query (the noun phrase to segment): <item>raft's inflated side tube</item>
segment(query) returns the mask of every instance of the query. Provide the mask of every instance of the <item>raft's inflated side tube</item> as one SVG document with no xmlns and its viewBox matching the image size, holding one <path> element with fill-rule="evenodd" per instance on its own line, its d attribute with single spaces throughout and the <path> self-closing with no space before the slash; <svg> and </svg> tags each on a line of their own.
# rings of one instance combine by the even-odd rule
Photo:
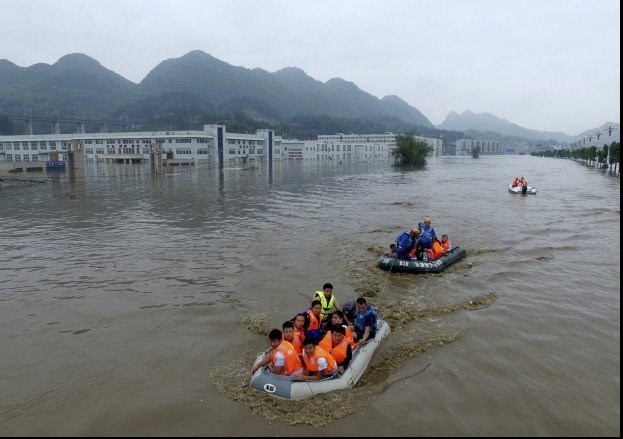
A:
<svg viewBox="0 0 623 439">
<path fill-rule="evenodd" d="M 299 381 L 294 378 L 276 375 L 269 371 L 266 366 L 262 367 L 255 372 L 251 378 L 250 387 L 256 390 L 264 392 L 276 397 L 294 400 L 301 400 L 318 394 L 341 389 L 346 389 L 354 387 L 366 369 L 374 352 L 380 343 L 391 331 L 388 323 L 381 319 L 377 319 L 377 331 L 374 338 L 353 351 L 353 357 L 348 367 L 343 374 L 317 381 Z M 255 365 L 264 357 L 264 353 L 260 353 L 256 359 Z"/>
<path fill-rule="evenodd" d="M 466 252 L 463 248 L 456 246 L 449 252 L 433 261 L 402 260 L 386 256 L 382 256 L 378 262 L 378 266 L 383 269 L 393 272 L 426 273 L 438 273 L 444 270 L 445 268 L 466 256 Z"/>
<path fill-rule="evenodd" d="M 531 186 L 527 186 L 527 188 L 525 192 L 523 190 L 523 186 L 518 186 L 514 188 L 513 189 L 512 185 L 513 184 L 509 185 L 508 190 L 510 193 L 527 195 L 528 194 L 536 194 L 537 190 L 533 187 Z"/>
</svg>

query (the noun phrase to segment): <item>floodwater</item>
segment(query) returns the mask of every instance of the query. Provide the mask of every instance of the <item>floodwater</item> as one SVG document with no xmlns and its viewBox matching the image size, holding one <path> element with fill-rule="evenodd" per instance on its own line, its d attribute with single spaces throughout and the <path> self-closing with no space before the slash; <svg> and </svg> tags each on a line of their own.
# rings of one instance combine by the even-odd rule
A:
<svg viewBox="0 0 623 439">
<path fill-rule="evenodd" d="M 423 170 L 403 172 L 384 162 L 294 162 L 253 169 L 174 168 L 154 177 L 148 166 L 91 164 L 79 175 L 24 175 L 40 183 L 0 183 L 0 436 L 278 436 L 620 436 L 620 180 L 568 160 L 523 156 L 431 157 Z M 365 295 L 391 325 L 393 331 L 380 346 L 363 378 L 353 390 L 334 392 L 298 402 L 278 400 L 248 389 L 250 370 L 254 357 L 268 346 L 267 332 L 306 307 L 312 294 L 328 281 L 341 302 Z M 413 226 L 429 215 L 438 234 L 447 233 L 453 244 L 467 248 L 467 257 L 439 275 L 390 274 L 375 267 L 376 261 L 399 233 Z M 511 178 L 523 174 L 538 191 L 537 195 L 512 195 L 506 191 Z"/>
</svg>

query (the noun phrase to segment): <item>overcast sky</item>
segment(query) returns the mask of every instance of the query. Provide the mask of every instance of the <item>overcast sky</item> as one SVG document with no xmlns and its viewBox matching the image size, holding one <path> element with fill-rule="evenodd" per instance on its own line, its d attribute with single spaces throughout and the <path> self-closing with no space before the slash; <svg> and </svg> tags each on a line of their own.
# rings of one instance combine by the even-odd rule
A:
<svg viewBox="0 0 623 439">
<path fill-rule="evenodd" d="M 529 129 L 564 132 L 573 135 L 609 122 L 620 123 L 620 0 L 187 0 L 0 0 L 0 57 L 23 67 L 38 63 L 54 64 L 64 54 L 82 52 L 123 77 L 138 83 L 161 61 L 182 56 L 192 50 L 201 50 L 231 65 L 275 71 L 289 66 L 302 68 L 309 76 L 324 82 L 336 76 L 355 83 L 359 88 L 378 97 L 397 95 L 422 112 L 434 124 L 440 124 L 451 111 L 487 112 Z"/>
</svg>

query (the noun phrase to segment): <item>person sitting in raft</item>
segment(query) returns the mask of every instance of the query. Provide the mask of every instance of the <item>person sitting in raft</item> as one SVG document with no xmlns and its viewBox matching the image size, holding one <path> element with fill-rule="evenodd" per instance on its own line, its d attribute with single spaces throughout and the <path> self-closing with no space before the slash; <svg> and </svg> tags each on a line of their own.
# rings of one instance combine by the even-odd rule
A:
<svg viewBox="0 0 623 439">
<path fill-rule="evenodd" d="M 343 326 L 339 325 L 328 331 L 324 338 L 319 342 L 318 346 L 328 352 L 333 357 L 337 364 L 339 373 L 342 375 L 352 359 L 352 348 L 345 336 L 345 331 Z"/>
<path fill-rule="evenodd" d="M 422 244 L 425 249 L 430 249 L 433 244 L 433 240 L 436 236 L 435 230 L 431 225 L 431 217 L 425 217 L 423 222 L 418 223 L 418 229 L 420 230 L 420 234 L 418 242 Z"/>
<path fill-rule="evenodd" d="M 417 244 L 420 231 L 418 228 L 414 228 L 409 232 L 405 231 L 400 235 L 396 238 L 396 248 L 397 258 L 402 259 L 411 259 L 409 253 L 414 249 Z"/>
<path fill-rule="evenodd" d="M 526 179 L 525 180 L 523 176 L 521 176 L 519 180 L 519 185 L 523 187 L 526 186 L 527 188 L 528 184 L 528 183 Z"/>
<path fill-rule="evenodd" d="M 345 337 L 349 342 L 352 348 L 356 346 L 353 340 L 356 338 L 356 334 L 353 333 L 347 324 L 345 324 L 345 316 L 343 311 L 336 311 L 331 315 L 330 322 L 326 327 L 326 331 L 332 331 L 334 327 L 340 326 L 344 328 L 345 333 Z"/>
<path fill-rule="evenodd" d="M 518 186 L 519 184 L 519 178 L 515 177 L 513 181 L 511 186 L 513 187 L 511 188 L 514 188 Z"/>
<path fill-rule="evenodd" d="M 444 254 L 443 248 L 441 245 L 441 243 L 437 237 L 436 236 L 433 240 L 433 244 L 430 249 L 425 250 L 428 256 L 428 261 L 432 261 L 438 258 Z"/>
<path fill-rule="evenodd" d="M 293 323 L 295 332 L 299 332 L 300 334 L 304 334 L 305 330 L 306 330 L 308 325 L 309 325 L 307 313 L 299 313 L 291 320 Z"/>
<path fill-rule="evenodd" d="M 333 357 L 325 350 L 315 344 L 315 340 L 308 338 L 304 340 L 303 358 L 305 366 L 306 372 L 305 374 L 298 376 L 298 379 L 306 381 L 323 379 L 323 378 L 332 376 L 337 373 L 338 369 L 337 363 Z"/>
<path fill-rule="evenodd" d="M 399 257 L 397 255 L 396 248 L 397 248 L 395 243 L 391 243 L 393 244 L 390 244 L 390 249 L 389 253 L 386 253 L 385 256 L 395 258 Z"/>
<path fill-rule="evenodd" d="M 263 359 L 252 367 L 252 374 L 261 367 L 267 365 L 267 368 L 272 372 L 279 375 L 297 377 L 303 375 L 304 369 L 301 360 L 293 347 L 291 343 L 282 339 L 282 332 L 277 329 L 272 329 L 268 335 L 270 342 L 270 348 Z"/>
<path fill-rule="evenodd" d="M 447 234 L 443 234 L 441 240 L 441 245 L 443 249 L 444 253 L 448 253 L 452 248 L 451 243 L 449 239 Z"/>
<path fill-rule="evenodd" d="M 356 342 L 359 347 L 370 339 L 374 338 L 376 334 L 376 325 L 377 315 L 373 307 L 367 303 L 365 298 L 359 297 L 356 301 L 356 307 L 355 318 L 353 324 L 353 328 L 356 333 L 358 341 Z"/>
<path fill-rule="evenodd" d="M 311 306 L 307 311 L 307 315 L 309 319 L 309 325 L 306 330 L 311 331 L 320 329 L 321 321 L 322 321 L 322 317 L 321 313 L 322 305 L 321 301 L 316 299 L 311 302 Z"/>
<path fill-rule="evenodd" d="M 336 310 L 342 310 L 333 292 L 333 285 L 330 283 L 325 283 L 323 286 L 323 291 L 316 291 L 313 299 L 321 301 L 321 322 L 324 322 L 325 326 L 329 321 L 329 317 L 332 312 Z M 321 323 L 321 327 L 323 326 Z"/>
<path fill-rule="evenodd" d="M 283 339 L 291 344 L 299 357 L 302 357 L 302 351 L 303 347 L 302 343 L 304 338 L 304 332 L 299 332 L 295 330 L 294 322 L 288 320 L 282 324 Z"/>
<path fill-rule="evenodd" d="M 422 244 L 418 243 L 415 249 L 414 248 L 410 255 L 412 259 L 416 259 L 418 261 L 427 261 L 429 260 L 429 256 L 426 250 L 422 245 Z"/>
</svg>

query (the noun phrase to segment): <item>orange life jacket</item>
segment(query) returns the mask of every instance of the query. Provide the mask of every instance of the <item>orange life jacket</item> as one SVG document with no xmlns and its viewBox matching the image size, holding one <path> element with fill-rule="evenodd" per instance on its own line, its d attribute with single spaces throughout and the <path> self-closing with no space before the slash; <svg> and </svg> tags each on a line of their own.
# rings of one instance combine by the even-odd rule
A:
<svg viewBox="0 0 623 439">
<path fill-rule="evenodd" d="M 443 249 L 443 248 L 439 242 L 435 240 L 431 248 L 432 260 L 436 259 L 444 254 Z"/>
<path fill-rule="evenodd" d="M 351 346 L 351 348 L 354 348 L 356 344 L 355 344 L 352 333 L 348 325 L 342 325 L 345 329 L 345 335 L 344 339 L 348 341 Z"/>
<path fill-rule="evenodd" d="M 350 342 L 344 337 L 341 342 L 333 348 L 332 336 L 331 331 L 328 331 L 326 336 L 321 340 L 318 346 L 322 347 L 325 350 L 330 353 L 335 360 L 337 364 L 343 363 L 347 356 L 347 348 Z"/>
<path fill-rule="evenodd" d="M 292 340 L 290 342 L 292 345 L 298 356 L 302 354 L 303 346 L 302 347 L 303 336 L 300 332 L 296 331 L 295 330 Z M 283 335 L 282 339 L 286 341 L 287 341 Z"/>
<path fill-rule="evenodd" d="M 310 322 L 309 327 L 306 329 L 309 330 L 319 329 L 322 318 L 322 316 L 316 317 L 316 316 L 311 309 L 307 311 L 307 312 Z"/>
<path fill-rule="evenodd" d="M 442 248 L 446 251 L 450 251 L 451 249 L 451 245 L 450 240 L 449 240 L 444 243 L 442 242 L 441 244 Z"/>
<path fill-rule="evenodd" d="M 303 358 L 308 371 L 314 373 L 318 372 L 318 358 L 325 358 L 328 366 L 323 372 L 327 374 L 337 369 L 337 364 L 334 358 L 325 350 L 321 346 L 316 346 L 314 353 L 311 357 L 308 357 L 306 353 L 304 353 Z"/>
<path fill-rule="evenodd" d="M 275 349 L 271 355 L 272 360 L 274 365 L 276 359 L 276 355 L 277 351 L 281 352 L 285 357 L 285 366 L 280 375 L 290 375 L 300 369 L 302 369 L 302 365 L 301 361 L 292 344 L 283 339 L 279 346 Z"/>
</svg>

